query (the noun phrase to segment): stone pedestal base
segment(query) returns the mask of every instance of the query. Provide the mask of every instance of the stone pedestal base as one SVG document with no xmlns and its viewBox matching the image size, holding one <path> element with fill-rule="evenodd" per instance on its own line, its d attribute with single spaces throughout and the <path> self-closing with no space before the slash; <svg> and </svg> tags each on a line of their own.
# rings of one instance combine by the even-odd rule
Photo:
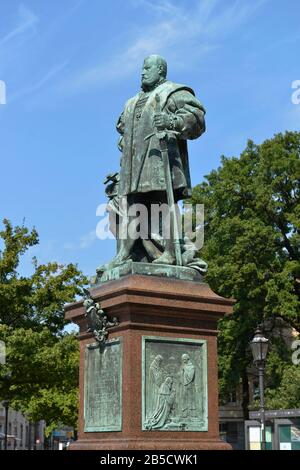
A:
<svg viewBox="0 0 300 470">
<path fill-rule="evenodd" d="M 224 442 L 217 438 L 209 440 L 190 439 L 188 438 L 183 439 L 173 438 L 166 439 L 156 438 L 145 438 L 141 439 L 137 438 L 126 439 L 116 437 L 112 439 L 106 439 L 103 441 L 99 439 L 95 440 L 89 439 L 80 439 L 72 444 L 71 443 L 70 450 L 87 450 L 110 451 L 116 451 L 120 450 L 127 451 L 167 451 L 172 450 L 185 451 L 194 450 L 192 451 L 205 450 L 232 450 L 232 447 L 228 443 Z"/>
<path fill-rule="evenodd" d="M 120 413 L 120 427 L 118 431 L 110 430 L 95 432 L 93 428 L 87 428 L 92 432 L 87 432 L 84 413 L 85 368 L 86 346 L 96 341 L 93 337 L 87 330 L 82 301 L 66 307 L 66 318 L 80 325 L 80 395 L 78 441 L 71 445 L 71 449 L 78 450 L 217 450 L 231 449 L 229 445 L 220 440 L 218 418 L 217 349 L 216 344 L 217 322 L 225 313 L 231 313 L 233 301 L 222 298 L 213 293 L 207 284 L 200 282 L 177 280 L 141 275 L 130 275 L 117 280 L 108 282 L 91 290 L 92 297 L 99 302 L 109 317 L 118 317 L 119 325 L 111 329 L 108 340 L 120 340 L 122 347 L 122 359 L 120 368 L 121 384 L 120 409 L 115 411 Z M 166 427 L 159 429 L 145 429 L 145 392 L 150 363 L 155 355 L 145 357 L 145 342 L 148 337 L 164 343 L 205 345 L 205 371 L 203 371 L 204 364 L 198 367 L 206 381 L 201 382 L 202 392 L 206 394 L 206 405 L 201 408 L 205 416 L 204 430 L 198 431 L 182 422 L 182 429 L 176 430 Z M 180 371 L 174 374 L 179 378 Z"/>
<path fill-rule="evenodd" d="M 198 270 L 188 267 L 172 265 L 156 264 L 152 263 L 136 262 L 130 260 L 119 266 L 114 268 L 103 273 L 100 278 L 100 282 L 97 283 L 97 278 L 95 278 L 95 287 L 98 285 L 108 281 L 118 280 L 126 275 L 139 275 L 156 276 L 162 278 L 168 278 L 180 280 L 203 282 L 203 277 Z"/>
</svg>

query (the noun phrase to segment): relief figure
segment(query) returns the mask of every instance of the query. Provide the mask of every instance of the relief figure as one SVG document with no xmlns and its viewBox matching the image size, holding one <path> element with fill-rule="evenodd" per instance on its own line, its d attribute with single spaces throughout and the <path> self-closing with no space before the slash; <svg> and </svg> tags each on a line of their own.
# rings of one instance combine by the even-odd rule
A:
<svg viewBox="0 0 300 470">
<path fill-rule="evenodd" d="M 162 366 L 163 358 L 161 355 L 156 355 L 150 366 L 149 371 L 149 383 L 148 392 L 149 390 L 148 397 L 149 399 L 147 409 L 147 413 L 150 417 L 154 411 L 156 407 L 157 402 L 160 388 L 163 382 L 164 376 L 164 370 Z"/>
<path fill-rule="evenodd" d="M 158 393 L 158 397 L 156 407 L 153 413 L 150 417 L 146 425 L 147 429 L 157 429 L 161 428 L 168 422 L 171 410 L 174 403 L 175 398 L 175 394 L 172 390 L 173 380 L 171 377 L 167 377 L 161 386 Z"/>
<path fill-rule="evenodd" d="M 196 417 L 196 401 L 195 378 L 195 367 L 190 358 L 189 354 L 183 354 L 181 358 L 182 364 L 180 370 L 179 382 L 180 398 L 180 407 L 181 417 L 183 418 Z"/>
</svg>

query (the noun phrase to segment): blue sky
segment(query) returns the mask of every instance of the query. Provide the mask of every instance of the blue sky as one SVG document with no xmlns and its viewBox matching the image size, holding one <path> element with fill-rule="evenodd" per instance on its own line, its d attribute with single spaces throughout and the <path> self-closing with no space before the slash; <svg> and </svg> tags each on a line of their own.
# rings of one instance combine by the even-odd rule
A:
<svg viewBox="0 0 300 470">
<path fill-rule="evenodd" d="M 168 79 L 190 85 L 207 108 L 207 133 L 200 139 L 189 144 L 192 185 L 198 184 L 209 171 L 218 167 L 221 155 L 240 155 L 249 137 L 258 143 L 280 131 L 300 129 L 300 106 L 292 103 L 292 81 L 300 79 L 299 60 L 300 30 L 299 26 L 300 8 L 299 0 L 134 0 L 23 0 L 0 0 L 0 80 L 6 81 L 7 103 L 0 106 L 0 218 L 8 217 L 14 224 L 21 224 L 25 217 L 25 225 L 37 227 L 40 237 L 40 245 L 32 249 L 25 257 L 21 272 L 30 273 L 30 256 L 36 255 L 41 263 L 56 260 L 63 263 L 74 262 L 88 275 L 94 274 L 96 267 L 112 257 L 116 248 L 113 240 L 97 240 L 95 230 L 100 218 L 95 215 L 98 204 L 105 202 L 103 181 L 106 174 L 118 169 L 120 156 L 116 145 L 118 137 L 114 126 L 126 100 L 139 90 L 141 65 L 145 55 L 158 52 L 166 57 L 169 67 Z"/>
</svg>

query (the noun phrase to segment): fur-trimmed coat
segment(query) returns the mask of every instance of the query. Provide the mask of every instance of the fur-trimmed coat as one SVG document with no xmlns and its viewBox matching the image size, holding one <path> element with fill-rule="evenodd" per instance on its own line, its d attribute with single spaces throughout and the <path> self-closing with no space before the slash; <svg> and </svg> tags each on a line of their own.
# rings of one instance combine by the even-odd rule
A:
<svg viewBox="0 0 300 470">
<path fill-rule="evenodd" d="M 177 200 L 190 196 L 191 186 L 187 146 L 187 139 L 197 139 L 205 130 L 205 123 L 204 118 L 205 110 L 201 103 L 196 99 L 193 90 L 185 86 L 168 81 L 166 81 L 150 92 L 140 117 L 136 118 L 135 108 L 143 92 L 139 93 L 127 101 L 125 108 L 117 123 L 117 129 L 121 136 L 119 147 L 122 152 L 120 173 L 119 196 L 137 193 L 145 193 L 153 191 L 166 191 L 163 163 L 160 148 L 159 141 L 155 135 L 145 141 L 145 137 L 156 131 L 153 124 L 153 118 L 156 111 L 155 95 L 159 93 L 162 112 L 176 116 L 176 131 L 179 131 L 179 136 L 169 141 L 168 147 L 174 191 Z"/>
</svg>

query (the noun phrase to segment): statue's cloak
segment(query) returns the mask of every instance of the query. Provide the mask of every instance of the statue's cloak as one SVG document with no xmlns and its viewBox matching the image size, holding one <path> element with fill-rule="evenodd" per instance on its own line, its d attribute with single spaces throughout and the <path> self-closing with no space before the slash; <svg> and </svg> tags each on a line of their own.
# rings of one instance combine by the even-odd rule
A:
<svg viewBox="0 0 300 470">
<path fill-rule="evenodd" d="M 153 89 L 138 120 L 136 116 L 135 109 L 142 92 L 127 101 L 125 108 L 118 121 L 117 128 L 122 135 L 120 146 L 122 152 L 119 187 L 119 196 L 156 191 L 165 192 L 166 187 L 163 162 L 158 138 L 154 135 L 146 140 L 146 137 L 156 132 L 153 124 L 153 120 L 156 109 L 155 95 L 159 95 L 162 112 L 177 116 L 180 124 L 179 137 L 169 140 L 168 149 L 175 198 L 178 200 L 190 196 L 191 186 L 186 139 L 194 139 L 200 136 L 205 130 L 204 118 L 205 110 L 199 101 L 195 98 L 193 90 L 186 86 L 167 81 Z"/>
</svg>

